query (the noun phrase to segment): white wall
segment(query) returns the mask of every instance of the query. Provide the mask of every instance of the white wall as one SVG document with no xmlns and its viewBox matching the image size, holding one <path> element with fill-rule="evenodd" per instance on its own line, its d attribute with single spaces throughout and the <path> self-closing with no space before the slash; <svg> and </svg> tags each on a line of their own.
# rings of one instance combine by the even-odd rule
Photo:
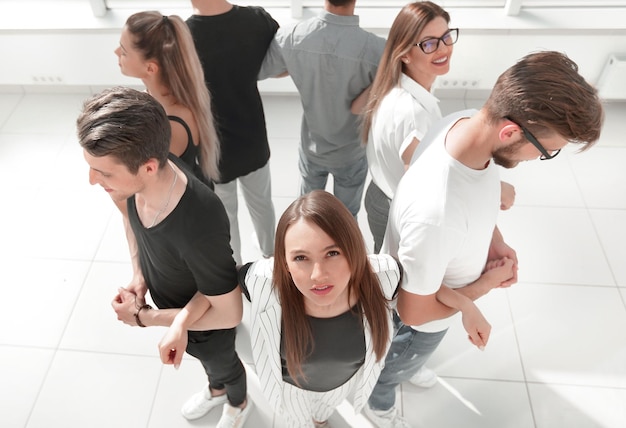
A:
<svg viewBox="0 0 626 428">
<path fill-rule="evenodd" d="M 461 34 L 455 49 L 450 73 L 436 83 L 452 95 L 462 97 L 466 90 L 488 92 L 500 73 L 522 56 L 532 51 L 550 49 L 564 52 L 579 64 L 581 74 L 593 83 L 597 82 L 604 66 L 611 53 L 626 53 L 626 5 L 624 8 L 572 10 L 529 10 L 516 17 L 505 16 L 502 10 L 448 9 L 452 17 L 451 26 L 461 27 Z M 13 3 L 11 14 L 1 9 L 6 2 L 0 2 L 0 86 L 20 86 L 28 90 L 41 85 L 96 87 L 118 85 L 140 85 L 139 80 L 121 76 L 113 50 L 118 45 L 120 30 L 127 16 L 135 11 L 109 12 L 105 18 L 95 18 L 88 7 L 77 7 L 77 2 L 67 2 L 73 6 L 62 15 L 64 19 L 50 19 L 51 13 L 58 16 L 62 2 L 56 2 L 55 11 L 40 8 L 37 14 L 28 14 Z M 385 10 L 357 9 L 363 26 L 384 36 L 397 12 L 397 8 Z M 268 79 L 260 84 L 264 92 L 295 91 L 292 82 L 288 79 Z M 293 22 L 287 10 L 268 10 L 285 27 Z M 178 14 L 184 18 L 191 13 L 188 9 L 163 11 Z M 305 17 L 315 14 L 316 10 L 305 10 Z M 21 25 L 17 17 L 25 17 L 24 21 Z"/>
</svg>

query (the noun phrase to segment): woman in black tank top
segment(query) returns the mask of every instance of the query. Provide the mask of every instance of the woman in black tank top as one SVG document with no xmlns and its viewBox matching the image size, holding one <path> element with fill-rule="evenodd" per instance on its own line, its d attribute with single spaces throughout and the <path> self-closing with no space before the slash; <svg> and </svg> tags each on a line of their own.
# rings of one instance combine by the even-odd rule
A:
<svg viewBox="0 0 626 428">
<path fill-rule="evenodd" d="M 170 151 L 175 155 L 184 159 L 191 169 L 206 183 L 219 180 L 218 166 L 219 158 L 219 144 L 212 116 L 210 95 L 204 81 L 204 74 L 189 30 L 185 22 L 176 15 L 164 16 L 154 11 L 136 13 L 129 17 L 120 37 L 120 45 L 115 51 L 118 57 L 120 69 L 123 74 L 141 79 L 147 90 L 164 108 L 172 124 Z"/>
</svg>

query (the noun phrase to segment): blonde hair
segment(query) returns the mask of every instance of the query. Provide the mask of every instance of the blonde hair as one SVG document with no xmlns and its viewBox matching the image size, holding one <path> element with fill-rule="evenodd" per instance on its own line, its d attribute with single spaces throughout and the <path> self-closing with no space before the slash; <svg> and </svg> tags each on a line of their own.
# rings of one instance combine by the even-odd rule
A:
<svg viewBox="0 0 626 428">
<path fill-rule="evenodd" d="M 201 168 L 206 177 L 214 181 L 219 181 L 219 169 L 220 147 L 211 107 L 211 98 L 204 79 L 204 73 L 193 42 L 191 34 L 186 24 L 180 17 L 175 15 L 165 16 L 156 11 L 146 11 L 131 15 L 126 22 L 126 27 L 133 38 L 133 44 L 136 49 L 141 52 L 145 60 L 155 60 L 159 66 L 161 82 L 170 90 L 172 96 L 182 105 L 190 109 L 194 117 L 199 131 L 200 163 Z"/>
</svg>

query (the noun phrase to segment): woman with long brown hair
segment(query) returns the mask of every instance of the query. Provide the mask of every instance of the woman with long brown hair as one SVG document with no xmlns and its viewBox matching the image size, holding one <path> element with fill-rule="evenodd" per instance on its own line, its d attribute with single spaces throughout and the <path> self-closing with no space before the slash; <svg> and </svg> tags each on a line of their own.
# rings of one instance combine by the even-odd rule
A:
<svg viewBox="0 0 626 428">
<path fill-rule="evenodd" d="M 448 73 L 454 48 L 459 32 L 458 28 L 449 28 L 450 16 L 443 8 L 429 1 L 412 2 L 402 8 L 392 24 L 376 76 L 371 86 L 362 118 L 362 137 L 366 145 L 368 163 L 372 180 L 367 190 L 364 203 L 368 216 L 368 221 L 374 240 L 374 253 L 380 251 L 385 231 L 390 203 L 399 182 L 409 164 L 416 149 L 431 125 L 442 117 L 437 98 L 430 92 L 437 77 Z"/>
<path fill-rule="evenodd" d="M 388 255 L 368 255 L 362 234 L 354 217 L 341 201 L 327 191 L 317 190 L 299 197 L 284 211 L 277 226 L 274 258 L 246 264 L 239 271 L 239 283 L 250 305 L 242 323 L 249 329 L 253 361 L 264 394 L 275 412 L 284 418 L 290 428 L 327 426 L 327 420 L 337 407 L 350 393 L 354 393 L 353 406 L 357 413 L 364 407 L 382 369 L 394 332 L 392 304 L 401 279 L 401 268 L 395 259 Z M 468 328 L 486 322 L 475 305 L 455 292 L 447 289 L 437 296 L 448 306 L 460 309 L 462 305 Z M 179 322 L 174 322 L 160 346 L 162 362 L 179 364 L 181 359 L 171 359 L 171 349 L 184 349 L 186 337 Z M 198 299 L 199 306 L 190 312 L 189 320 L 196 321 L 204 317 L 201 306 L 208 310 L 205 300 Z"/>
<path fill-rule="evenodd" d="M 401 272 L 396 260 L 387 255 L 369 256 L 358 224 L 348 209 L 332 194 L 319 190 L 300 197 L 290 205 L 280 218 L 276 234 L 274 259 L 257 261 L 240 269 L 240 285 L 251 302 L 250 319 L 253 359 L 265 394 L 275 411 L 283 415 L 291 427 L 323 426 L 338 405 L 351 392 L 355 392 L 354 405 L 356 411 L 363 407 L 380 372 L 393 333 L 390 304 L 401 277 Z"/>
</svg>

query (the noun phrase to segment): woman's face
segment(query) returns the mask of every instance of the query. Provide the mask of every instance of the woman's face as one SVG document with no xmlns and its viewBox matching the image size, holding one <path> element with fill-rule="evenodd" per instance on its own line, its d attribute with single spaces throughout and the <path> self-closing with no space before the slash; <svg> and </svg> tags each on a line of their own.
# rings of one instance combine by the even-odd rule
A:
<svg viewBox="0 0 626 428">
<path fill-rule="evenodd" d="M 350 306 L 348 299 L 348 284 L 351 274 L 347 259 L 343 252 L 331 238 L 315 224 L 302 219 L 288 227 L 285 236 L 285 252 L 288 269 L 297 288 L 304 295 L 305 310 L 308 315 L 322 318 L 336 316 L 349 310 Z"/>
<path fill-rule="evenodd" d="M 141 78 L 145 77 L 147 73 L 148 62 L 144 60 L 140 52 L 135 49 L 132 40 L 132 35 L 125 26 L 120 37 L 120 44 L 114 51 L 118 58 L 118 64 L 122 73 L 127 76 Z"/>
<path fill-rule="evenodd" d="M 453 50 L 453 45 L 448 46 L 440 41 L 437 49 L 433 52 L 429 54 L 424 53 L 420 46 L 413 46 L 406 55 L 401 58 L 404 63 L 404 72 L 410 77 L 424 87 L 429 90 L 435 78 L 448 73 L 450 66 L 450 61 Z M 442 17 L 437 17 L 427 24 L 417 38 L 418 43 L 430 38 L 440 38 L 449 31 L 448 22 Z"/>
</svg>

